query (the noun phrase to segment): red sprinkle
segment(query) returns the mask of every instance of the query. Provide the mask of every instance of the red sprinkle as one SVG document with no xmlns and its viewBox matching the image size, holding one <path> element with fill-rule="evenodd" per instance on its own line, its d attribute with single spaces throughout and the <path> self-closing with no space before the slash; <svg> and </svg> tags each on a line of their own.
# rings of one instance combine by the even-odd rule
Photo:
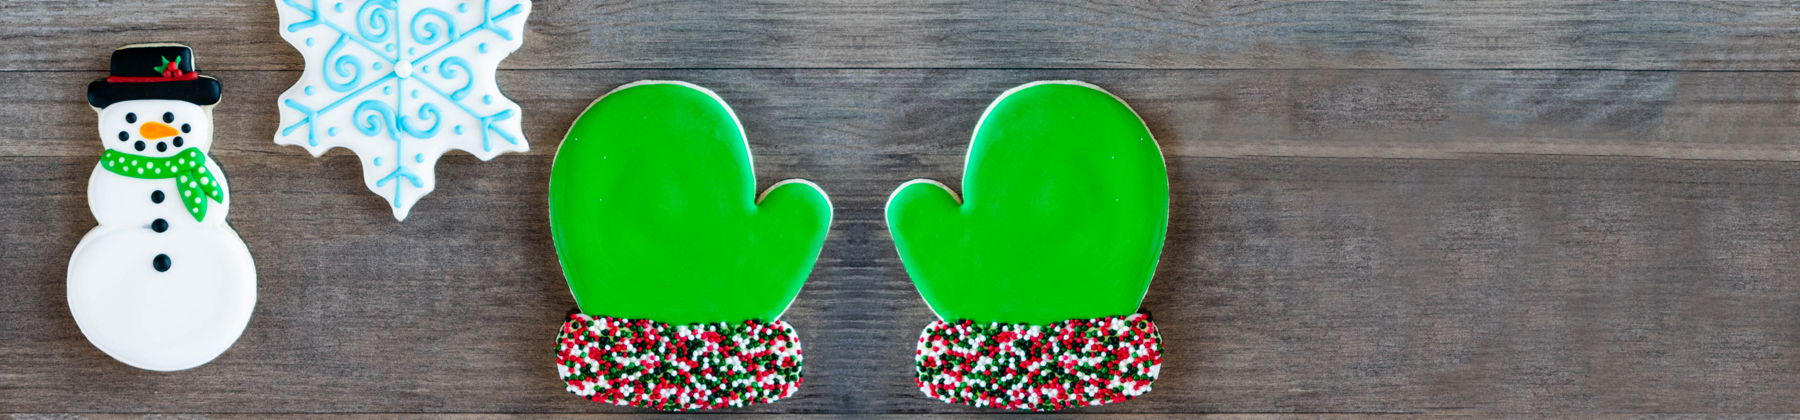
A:
<svg viewBox="0 0 1800 420">
<path fill-rule="evenodd" d="M 599 402 L 672 411 L 702 410 L 772 402 L 793 395 L 801 382 L 802 351 L 796 331 L 784 321 L 674 325 L 649 320 L 596 317 L 577 313 L 570 316 L 558 336 L 558 372 L 571 393 Z"/>
<path fill-rule="evenodd" d="M 1044 326 L 994 323 L 980 326 L 966 320 L 955 322 L 935 321 L 922 332 L 915 351 L 916 383 L 926 395 L 947 402 L 974 406 L 1020 410 L 1047 411 L 1120 402 L 1148 392 L 1160 372 L 1161 338 L 1147 314 L 1140 314 L 1085 320 L 1069 320 Z"/>
</svg>

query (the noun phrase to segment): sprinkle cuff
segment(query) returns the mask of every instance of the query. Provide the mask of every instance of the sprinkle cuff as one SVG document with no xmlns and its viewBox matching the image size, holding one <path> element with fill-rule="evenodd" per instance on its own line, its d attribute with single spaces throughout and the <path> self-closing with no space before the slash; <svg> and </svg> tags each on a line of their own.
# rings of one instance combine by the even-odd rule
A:
<svg viewBox="0 0 1800 420">
<path fill-rule="evenodd" d="M 802 353 L 798 335 L 790 324 L 783 321 L 750 321 L 675 325 L 645 319 L 624 319 L 572 313 L 557 336 L 557 371 L 569 392 L 593 401 L 671 411 L 704 410 L 772 402 L 793 395 L 801 382 Z"/>
<path fill-rule="evenodd" d="M 1073 407 L 1118 403 L 1148 392 L 1161 369 L 1161 337 L 1147 313 L 1092 319 L 1077 319 L 1042 325 L 935 321 L 923 330 L 915 352 L 917 384 L 927 396 L 946 402 L 982 407 L 1038 411 L 1053 411 Z"/>
</svg>

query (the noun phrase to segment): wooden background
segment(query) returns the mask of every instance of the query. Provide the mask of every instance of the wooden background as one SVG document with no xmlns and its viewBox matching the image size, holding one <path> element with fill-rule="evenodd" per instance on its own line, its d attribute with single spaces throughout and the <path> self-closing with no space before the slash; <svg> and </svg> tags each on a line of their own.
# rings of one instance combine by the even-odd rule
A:
<svg viewBox="0 0 1800 420">
<path fill-rule="evenodd" d="M 969 133 L 984 106 L 1006 88 L 1040 79 L 1079 79 L 1102 85 L 1137 107 L 1167 154 L 1175 202 L 1165 255 L 1146 303 L 1164 330 L 1168 355 L 1155 391 L 1131 402 L 1064 413 L 1122 420 L 1189 415 L 1574 415 L 1800 413 L 1800 96 L 1800 2 L 1224 2 L 1055 1 L 1032 3 L 949 1 L 536 1 L 523 48 L 503 63 L 501 88 L 522 106 L 531 152 L 484 162 L 456 153 L 438 163 L 439 186 L 400 224 L 362 183 L 357 158 L 339 149 L 322 158 L 273 144 L 277 95 L 298 77 L 302 59 L 279 38 L 271 0 L 43 0 L 0 2 L 0 366 L 0 412 L 89 416 L 182 413 L 204 416 L 461 414 L 608 413 L 623 420 L 649 413 L 587 402 L 563 392 L 551 366 L 552 336 L 572 302 L 553 254 L 544 199 L 550 161 L 566 127 L 585 104 L 619 84 L 642 79 L 683 79 L 714 89 L 734 106 L 747 128 L 762 186 L 789 176 L 812 179 L 832 194 L 838 213 L 820 264 L 788 316 L 807 345 L 806 383 L 791 400 L 726 413 L 944 419 L 996 413 L 927 400 L 911 384 L 911 344 L 931 316 L 899 266 L 879 211 L 891 189 L 909 178 L 932 177 L 957 186 Z M 196 48 L 202 70 L 226 82 L 214 156 L 230 173 L 236 201 L 230 220 L 255 252 L 261 299 L 245 336 L 219 360 L 188 372 L 151 374 L 118 364 L 86 343 L 69 316 L 64 291 L 67 257 L 94 220 L 85 207 L 84 183 L 100 150 L 93 115 L 83 100 L 85 82 L 104 76 L 109 50 L 125 43 L 183 41 Z"/>
</svg>

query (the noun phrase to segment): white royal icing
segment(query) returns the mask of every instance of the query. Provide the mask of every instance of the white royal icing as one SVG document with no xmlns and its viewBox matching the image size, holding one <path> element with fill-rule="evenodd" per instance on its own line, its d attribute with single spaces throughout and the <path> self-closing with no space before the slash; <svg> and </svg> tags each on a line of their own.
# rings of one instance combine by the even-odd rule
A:
<svg viewBox="0 0 1800 420">
<path fill-rule="evenodd" d="M 184 208 L 174 179 L 143 179 L 116 174 L 97 165 L 88 179 L 88 204 L 99 224 L 85 235 L 70 258 L 67 299 L 74 319 L 87 339 L 108 355 L 131 366 L 158 371 L 182 370 L 202 365 L 219 356 L 238 339 L 248 322 L 256 300 L 255 266 L 247 247 L 225 221 L 231 202 L 228 183 L 217 165 L 209 161 L 206 169 L 226 192 L 223 200 L 211 203 L 200 221 Z M 213 128 L 210 109 L 184 101 L 168 100 L 129 100 L 100 109 L 99 135 L 106 149 L 148 157 L 167 157 L 189 147 L 210 150 Z M 154 124 L 175 128 L 181 134 L 157 139 L 144 138 L 145 126 Z M 153 264 L 160 254 L 169 262 L 166 271 L 158 271 Z M 136 145 L 141 142 L 147 145 L 140 152 Z"/>
<path fill-rule="evenodd" d="M 281 35 L 303 54 L 306 64 L 302 77 L 277 100 L 282 119 L 274 141 L 279 144 L 301 146 L 317 157 L 335 146 L 350 149 L 362 159 L 366 187 L 385 198 L 397 219 L 404 220 L 417 200 L 435 189 L 434 164 L 448 150 L 463 150 L 485 161 L 505 152 L 524 152 L 529 148 L 520 128 L 521 108 L 501 94 L 494 77 L 500 61 L 522 44 L 524 25 L 531 6 L 529 0 L 277 0 Z"/>
</svg>

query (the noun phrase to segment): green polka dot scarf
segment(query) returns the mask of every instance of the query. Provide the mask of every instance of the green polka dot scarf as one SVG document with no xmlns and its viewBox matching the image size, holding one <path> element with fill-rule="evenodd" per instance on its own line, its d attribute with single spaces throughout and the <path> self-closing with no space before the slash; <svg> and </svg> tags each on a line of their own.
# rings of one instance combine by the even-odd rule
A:
<svg viewBox="0 0 1800 420">
<path fill-rule="evenodd" d="M 131 154 L 114 150 L 106 150 L 101 157 L 101 166 L 111 172 L 125 176 L 142 179 L 174 179 L 182 203 L 196 221 L 203 221 L 208 207 L 208 199 L 222 203 L 226 193 L 206 167 L 207 157 L 198 148 L 190 147 L 168 157 L 150 157 Z"/>
</svg>

